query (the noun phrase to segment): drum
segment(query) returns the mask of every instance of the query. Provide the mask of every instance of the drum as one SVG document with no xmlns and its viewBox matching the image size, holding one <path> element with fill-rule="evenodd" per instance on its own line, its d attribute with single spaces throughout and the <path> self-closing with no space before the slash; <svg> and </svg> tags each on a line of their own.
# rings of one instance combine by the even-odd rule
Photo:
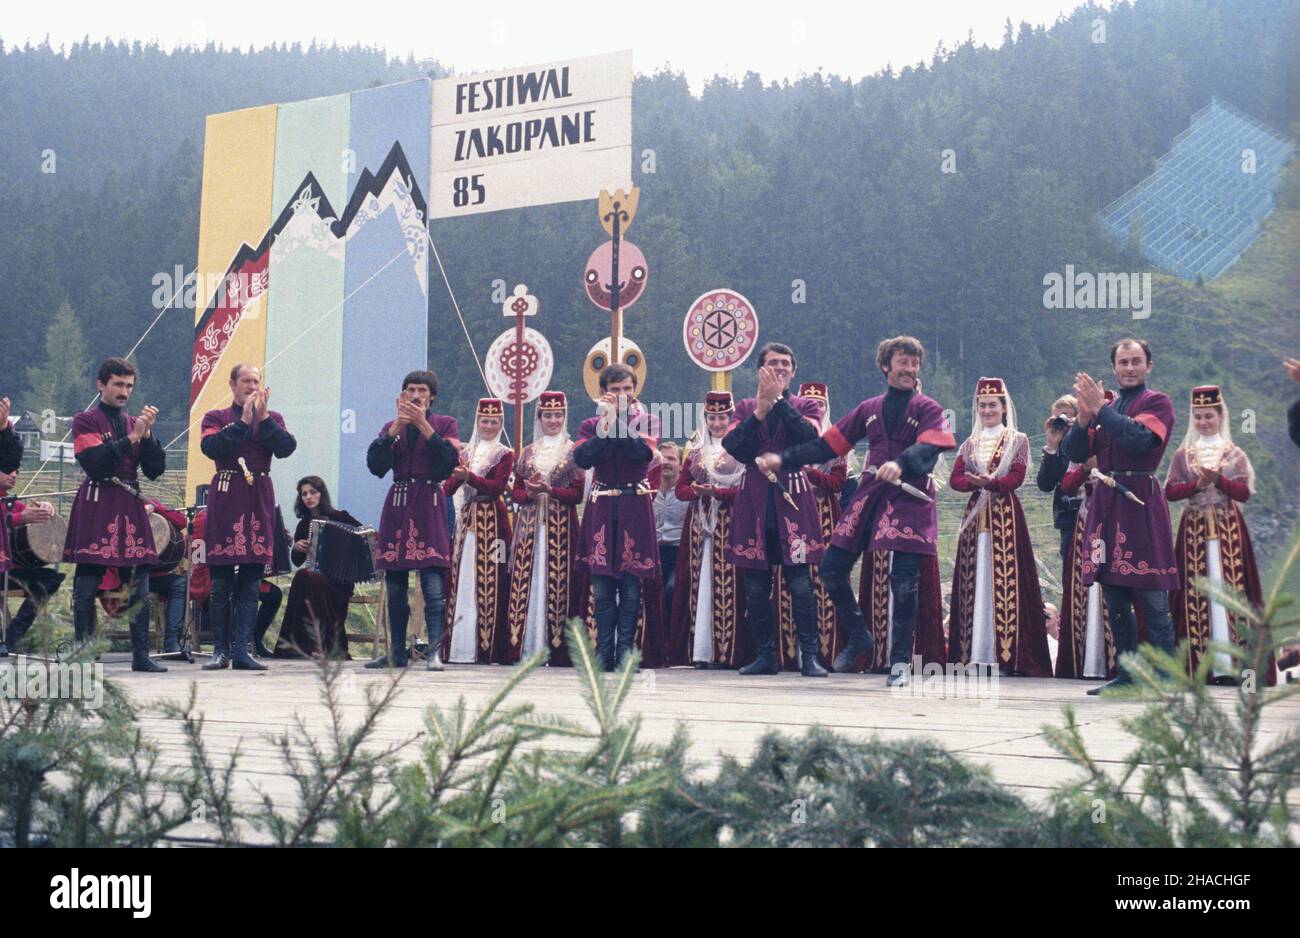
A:
<svg viewBox="0 0 1300 938">
<path fill-rule="evenodd" d="M 67 521 L 61 517 L 55 516 L 46 522 L 18 525 L 11 530 L 11 551 L 16 567 L 31 568 L 57 564 L 61 561 L 67 533 Z"/>
<path fill-rule="evenodd" d="M 150 513 L 150 525 L 159 562 L 150 570 L 153 577 L 175 573 L 184 557 L 184 532 L 163 515 L 157 511 Z"/>
<path fill-rule="evenodd" d="M 311 522 L 308 554 L 303 568 L 322 574 L 335 586 L 349 588 L 359 582 L 369 582 L 375 578 L 374 562 L 377 538 L 375 530 L 367 527 L 357 528 L 340 522 L 318 519 Z"/>
</svg>

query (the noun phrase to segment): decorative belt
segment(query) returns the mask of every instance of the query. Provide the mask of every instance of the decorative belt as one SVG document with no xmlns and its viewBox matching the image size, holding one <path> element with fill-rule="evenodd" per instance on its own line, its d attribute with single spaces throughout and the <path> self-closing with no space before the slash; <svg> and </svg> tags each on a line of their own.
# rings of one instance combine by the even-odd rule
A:
<svg viewBox="0 0 1300 938">
<path fill-rule="evenodd" d="M 438 505 L 442 491 L 441 486 L 430 479 L 403 479 L 394 481 L 391 492 L 390 503 L 393 507 L 400 507 L 409 503 L 409 487 L 415 485 L 427 485 L 431 487 L 433 504 Z"/>
<path fill-rule="evenodd" d="M 237 478 L 243 478 L 248 485 L 252 487 L 255 477 L 269 477 L 269 471 L 260 470 L 226 469 L 217 470 L 214 488 L 219 493 L 224 493 L 230 490 L 231 482 Z"/>
<path fill-rule="evenodd" d="M 91 480 L 86 492 L 86 502 L 99 502 L 99 487 L 109 485 L 118 487 L 137 498 L 141 498 L 139 482 L 133 479 L 122 479 L 118 477 L 114 477 L 104 480 Z"/>
<path fill-rule="evenodd" d="M 655 491 L 649 484 L 646 478 L 630 483 L 612 485 L 593 481 L 591 492 L 591 498 L 626 495 L 634 496 L 653 495 Z"/>
<path fill-rule="evenodd" d="M 789 481 L 785 491 L 791 494 L 799 494 L 812 488 L 805 471 L 801 468 L 794 470 L 788 470 Z M 740 486 L 743 490 L 751 475 L 747 473 L 741 479 Z M 760 475 L 755 479 L 764 483 L 771 484 L 769 480 Z"/>
<path fill-rule="evenodd" d="M 1113 477 L 1144 477 L 1156 478 L 1156 474 L 1150 471 L 1134 470 L 1115 470 L 1108 474 Z"/>
</svg>

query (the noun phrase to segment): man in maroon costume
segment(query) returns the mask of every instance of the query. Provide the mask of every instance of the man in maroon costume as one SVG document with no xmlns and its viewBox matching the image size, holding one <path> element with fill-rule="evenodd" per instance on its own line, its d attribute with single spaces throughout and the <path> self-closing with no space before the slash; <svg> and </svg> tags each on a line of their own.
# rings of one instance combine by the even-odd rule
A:
<svg viewBox="0 0 1300 938">
<path fill-rule="evenodd" d="M 235 364 L 230 375 L 233 405 L 207 412 L 201 422 L 201 452 L 217 464 L 209 490 L 203 556 L 211 571 L 212 589 L 209 607 L 214 639 L 214 655 L 203 669 L 267 670 L 265 666 L 248 654 L 257 616 L 259 587 L 267 564 L 272 561 L 275 520 L 275 495 L 269 474 L 272 458 L 286 458 L 296 450 L 296 440 L 287 430 L 282 416 L 268 408 L 270 388 L 261 386 L 261 372 L 255 365 Z M 230 613 L 233 592 L 233 623 Z"/>
<path fill-rule="evenodd" d="M 158 672 L 167 670 L 148 657 L 149 569 L 157 560 L 149 519 L 139 491 L 137 468 L 152 480 L 164 474 L 166 462 L 165 451 L 151 433 L 158 409 L 146 405 L 138 418 L 124 411 L 134 389 L 137 368 L 123 358 L 109 358 L 101 364 L 97 378 L 99 400 L 88 410 L 74 416 L 72 431 L 75 457 L 86 474 L 71 508 L 63 560 L 75 564 L 73 591 L 74 632 L 78 641 L 90 639 L 95 631 L 95 593 L 107 567 L 117 568 L 122 582 L 131 581 L 133 593 L 131 619 L 132 671 Z"/>
<path fill-rule="evenodd" d="M 1078 420 L 1061 445 L 1068 459 L 1081 464 L 1095 455 L 1098 470 L 1117 485 L 1097 484 L 1089 500 L 1081 574 L 1084 587 L 1101 582 L 1117 654 L 1136 651 L 1138 642 L 1133 598 L 1142 604 L 1149 642 L 1172 654 L 1174 633 L 1168 594 L 1180 584 L 1167 501 L 1156 472 L 1174 427 L 1175 415 L 1170 397 L 1145 385 L 1153 366 L 1149 345 L 1143 340 L 1124 338 L 1112 347 L 1110 357 L 1120 392 L 1113 402 L 1106 402 L 1104 387 L 1085 373 L 1077 374 L 1074 389 L 1079 411 Z M 1089 695 L 1133 682 L 1124 668 L 1112 682 L 1089 690 Z"/>
<path fill-rule="evenodd" d="M 772 567 L 779 564 L 790 593 L 800 650 L 801 673 L 806 677 L 826 677 L 827 671 L 818 664 L 818 634 L 810 565 L 820 559 L 824 550 L 815 495 L 803 470 L 797 466 L 766 470 L 758 460 L 817 437 L 818 403 L 788 393 L 797 366 L 792 349 L 781 343 L 769 342 L 758 351 L 758 395 L 736 404 L 732 427 L 723 441 L 723 448 L 747 468 L 733 506 L 727 554 L 729 562 L 744 570 L 745 603 L 757 654 L 754 662 L 738 671 L 741 675 L 778 674 L 772 593 Z"/>
<path fill-rule="evenodd" d="M 446 580 L 452 552 L 448 528 L 448 517 L 442 485 L 459 463 L 459 432 L 456 418 L 434 413 L 431 407 L 437 395 L 437 378 L 431 370 L 412 371 L 403 380 L 395 418 L 385 424 L 367 451 L 367 468 L 380 479 L 391 470 L 394 477 L 382 509 L 377 548 L 377 567 L 384 571 L 390 633 L 389 653 L 367 662 L 366 668 L 404 667 L 408 664 L 407 631 L 410 614 L 408 591 L 410 571 L 416 570 L 424 603 L 427 645 L 426 670 L 443 671 L 441 652 L 443 642 Z"/>
<path fill-rule="evenodd" d="M 577 467 L 594 470 L 591 489 L 581 523 L 579 561 L 590 574 L 597 633 L 597 653 L 605 670 L 613 670 L 633 648 L 644 580 L 658 580 L 661 575 L 653 507 L 654 484 L 647 478 L 647 466 L 652 462 L 657 444 L 658 424 L 635 399 L 637 378 L 631 367 L 613 362 L 600 372 L 599 415 L 583 420 L 572 456 Z M 662 641 L 662 635 L 644 635 L 642 652 L 653 661 L 658 661 L 654 649 L 645 647 Z M 647 615 L 647 633 L 652 619 L 662 631 L 662 616 Z"/>
<path fill-rule="evenodd" d="M 925 621 L 917 636 L 918 593 L 922 580 L 932 581 L 933 600 L 938 600 L 937 521 L 933 482 L 929 478 L 941 452 L 955 447 L 955 439 L 945 424 L 941 405 L 919 392 L 919 373 L 925 354 L 920 341 L 907 335 L 881 341 L 875 359 L 889 386 L 885 394 L 866 399 L 820 437 L 761 460 L 768 471 L 821 462 L 849 452 L 858 440 L 867 437 L 870 447 L 862 481 L 835 528 L 819 572 L 848 632 L 849 642 L 832 663 L 835 671 L 847 671 L 874 650 L 875 642 L 849 584 L 849 575 L 858 556 L 865 550 L 892 551 L 889 581 L 893 610 L 889 644 L 889 686 L 906 684 L 913 653 L 925 660 L 945 660 L 941 621 Z M 930 495 L 929 501 L 904 490 L 899 481 Z"/>
</svg>

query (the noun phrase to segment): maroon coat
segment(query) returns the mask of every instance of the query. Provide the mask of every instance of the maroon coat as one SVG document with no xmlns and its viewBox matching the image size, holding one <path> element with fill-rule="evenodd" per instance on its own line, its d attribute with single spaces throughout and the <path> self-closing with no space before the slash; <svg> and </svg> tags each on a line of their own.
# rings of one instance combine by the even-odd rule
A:
<svg viewBox="0 0 1300 938">
<path fill-rule="evenodd" d="M 79 487 L 70 512 L 63 558 L 66 562 L 122 567 L 155 564 L 157 556 L 145 504 L 138 495 L 138 470 L 151 479 L 159 477 L 165 469 L 165 454 L 159 442 L 151 436 L 133 444 L 128 439 L 136 418 L 117 408 L 98 403 L 74 417 L 72 431 L 76 459 L 88 476 Z"/>
<path fill-rule="evenodd" d="M 600 417 L 590 417 L 582 422 L 573 455 L 576 466 L 593 469 L 591 489 L 581 521 L 578 560 L 590 575 L 620 576 L 628 572 L 642 579 L 659 579 L 661 574 L 652 494 L 659 488 L 659 465 L 651 469 L 658 438 L 658 423 L 653 417 L 641 410 L 643 426 L 630 428 L 631 436 L 620 438 L 616 435 L 602 437 L 597 430 Z M 632 486 L 639 483 L 645 494 L 599 494 L 603 486 Z"/>
<path fill-rule="evenodd" d="M 937 557 L 937 515 L 935 502 L 923 500 L 890 483 L 878 482 L 864 470 L 861 483 L 836 526 L 831 539 L 831 545 L 855 552 L 864 549 L 897 551 Z M 906 449 L 916 443 L 930 444 L 946 450 L 955 447 L 955 438 L 945 429 L 942 409 L 936 401 L 920 393 L 913 393 L 893 434 L 886 433 L 883 413 L 884 395 L 866 399 L 825 432 L 824 439 L 838 455 L 844 455 L 864 436 L 869 442 L 868 466 L 877 467 L 899 458 Z M 902 480 L 934 497 L 936 489 L 929 476 L 904 476 Z"/>
<path fill-rule="evenodd" d="M 268 411 L 267 419 L 247 424 L 242 421 L 242 407 L 233 404 L 229 407 L 206 412 L 201 425 L 201 450 L 217 467 L 207 496 L 208 516 L 205 541 L 206 562 L 211 566 L 228 566 L 247 563 L 269 564 L 273 558 L 275 519 L 275 493 L 269 474 L 272 458 L 286 458 L 296 449 L 296 439 L 286 430 L 284 419 L 278 412 Z M 245 475 L 244 465 L 252 477 L 251 483 Z"/>
<path fill-rule="evenodd" d="M 727 551 L 728 562 L 743 568 L 762 569 L 772 564 L 804 564 L 817 562 L 825 551 L 815 495 L 803 469 L 781 470 L 776 477 L 794 502 L 794 507 L 778 492 L 774 499 L 777 514 L 778 538 L 782 546 L 782 557 L 767 558 L 765 528 L 772 484 L 757 468 L 754 461 L 757 456 L 782 450 L 803 441 L 794 434 L 781 412 L 785 404 L 808 423 L 812 433 L 805 438 L 815 437 L 821 405 L 812 399 L 790 396 L 778 402 L 764 420 L 758 421 L 752 441 L 744 439 L 748 419 L 756 413 L 756 398 L 743 399 L 736 405 L 732 425 L 724 444 L 737 460 L 747 466 L 734 502 Z"/>
<path fill-rule="evenodd" d="M 1085 588 L 1095 582 L 1127 588 L 1177 590 L 1180 582 L 1167 501 L 1162 484 L 1155 475 L 1174 427 L 1175 413 L 1169 396 L 1145 387 L 1135 394 L 1122 415 L 1116 409 L 1116 402 L 1107 402 L 1092 424 L 1093 433 L 1076 426 L 1066 439 L 1067 455 L 1075 462 L 1084 463 L 1091 454 L 1096 456 L 1098 469 L 1116 480 L 1145 503 L 1141 506 L 1106 484 L 1095 485 L 1089 501 L 1084 543 L 1087 552 L 1082 559 L 1081 579 Z M 1120 445 L 1120 437 L 1124 432 L 1125 417 L 1141 425 L 1159 437 L 1158 445 L 1138 451 Z"/>
<path fill-rule="evenodd" d="M 393 439 L 388 433 L 393 421 L 386 422 L 367 453 L 367 464 L 373 474 L 382 478 L 391 469 L 393 479 L 382 510 L 377 542 L 377 567 L 381 570 L 409 570 L 437 567 L 448 568 L 452 560 L 445 499 L 441 485 L 457 463 L 459 439 L 458 423 L 455 418 L 430 412 L 427 418 L 435 433 L 427 440 L 420 435 L 403 432 Z"/>
</svg>

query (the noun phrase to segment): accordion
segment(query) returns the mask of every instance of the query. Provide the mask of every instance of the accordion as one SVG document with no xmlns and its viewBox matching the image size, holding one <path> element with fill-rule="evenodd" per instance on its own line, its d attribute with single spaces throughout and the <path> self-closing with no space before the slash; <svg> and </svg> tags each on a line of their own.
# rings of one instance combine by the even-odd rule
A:
<svg viewBox="0 0 1300 938">
<path fill-rule="evenodd" d="M 359 582 L 371 582 L 375 577 L 375 557 L 377 538 L 375 529 L 367 527 L 358 528 L 344 523 L 317 518 L 311 522 L 307 556 L 304 568 L 322 575 L 334 585 L 349 588 Z"/>
</svg>

